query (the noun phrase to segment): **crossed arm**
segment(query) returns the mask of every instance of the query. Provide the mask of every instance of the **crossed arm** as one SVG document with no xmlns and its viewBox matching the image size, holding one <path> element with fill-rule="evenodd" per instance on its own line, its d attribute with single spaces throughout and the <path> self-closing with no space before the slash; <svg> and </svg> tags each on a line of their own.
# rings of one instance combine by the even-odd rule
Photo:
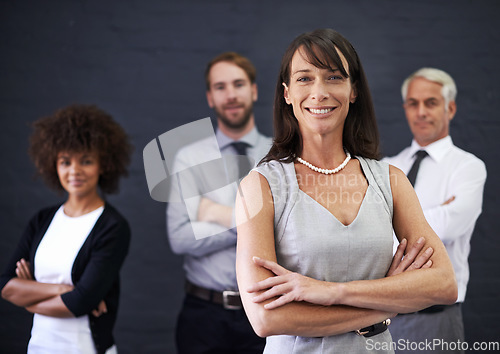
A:
<svg viewBox="0 0 500 354">
<path fill-rule="evenodd" d="M 198 216 L 196 221 L 191 221 L 189 215 L 187 208 L 183 203 L 169 203 L 166 210 L 167 224 L 167 232 L 168 238 L 172 251 L 177 254 L 188 255 L 195 257 L 201 257 L 230 247 L 234 247 L 236 243 L 236 235 L 235 230 L 227 227 L 221 222 L 215 220 L 213 210 L 219 208 L 223 210 L 224 206 L 215 203 L 205 198 L 200 198 L 199 205 L 194 213 Z M 205 236 L 196 240 L 196 233 Z M 206 235 L 217 235 L 217 237 L 206 237 Z"/>
<path fill-rule="evenodd" d="M 444 244 L 455 241 L 459 238 L 463 237 L 465 230 L 470 230 L 474 225 L 477 219 L 481 213 L 484 187 L 487 175 L 485 166 L 483 162 L 479 160 L 474 160 L 462 165 L 454 171 L 448 187 L 452 196 L 442 204 L 424 209 L 424 214 L 427 220 L 433 229 L 437 233 Z"/>
<path fill-rule="evenodd" d="M 217 203 L 208 197 L 222 196 L 227 190 L 219 190 L 206 193 L 205 187 L 203 183 L 203 177 L 197 175 L 200 171 L 196 170 L 191 173 L 187 173 L 183 175 L 182 187 L 179 183 L 173 183 L 171 187 L 175 194 L 182 195 L 186 190 L 188 195 L 197 194 L 197 197 L 190 197 L 181 201 L 172 201 L 168 203 L 166 213 L 168 238 L 172 251 L 177 254 L 201 257 L 235 246 L 236 242 L 236 232 L 234 225 L 232 207 Z M 194 162 L 190 160 L 194 156 L 199 155 L 198 149 L 188 151 L 177 155 L 174 165 L 173 171 L 184 171 L 190 168 Z M 206 237 L 216 235 L 218 237 Z"/>
<path fill-rule="evenodd" d="M 43 283 L 35 281 L 30 269 L 29 264 L 26 260 L 22 259 L 16 263 L 16 276 L 10 280 L 2 290 L 2 297 L 6 300 L 18 306 L 23 307 L 30 312 L 48 316 L 64 318 L 67 317 L 74 317 L 73 313 L 68 309 L 62 300 L 60 295 L 72 291 L 75 287 L 65 284 L 55 284 Z M 93 316 L 99 317 L 102 314 L 107 312 L 105 301 L 101 301 L 96 309 L 92 311 Z"/>
<path fill-rule="evenodd" d="M 452 267 L 443 245 L 426 222 L 413 189 L 402 172 L 391 167 L 391 185 L 394 202 L 394 214 L 393 225 L 398 237 L 402 242 L 399 252 L 407 246 L 411 250 L 403 260 L 395 258 L 386 278 L 374 280 L 363 280 L 344 283 L 322 282 L 290 272 L 276 264 L 276 254 L 274 242 L 274 208 L 272 196 L 266 179 L 254 171 L 242 182 L 236 205 L 236 215 L 238 227 L 237 266 L 238 281 L 245 310 L 256 333 L 261 336 L 283 334 L 305 336 L 326 336 L 349 332 L 381 321 L 402 312 L 412 312 L 439 303 L 447 304 L 456 301 L 457 290 Z"/>
</svg>

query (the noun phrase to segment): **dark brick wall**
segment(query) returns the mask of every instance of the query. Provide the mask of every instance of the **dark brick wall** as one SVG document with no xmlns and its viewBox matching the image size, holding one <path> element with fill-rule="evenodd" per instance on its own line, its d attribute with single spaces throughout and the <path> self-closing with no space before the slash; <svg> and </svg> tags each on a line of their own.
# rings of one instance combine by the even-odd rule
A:
<svg viewBox="0 0 500 354">
<path fill-rule="evenodd" d="M 392 155 L 409 144 L 411 138 L 401 106 L 399 85 L 409 73 L 422 66 L 435 66 L 448 71 L 456 80 L 459 90 L 457 115 L 452 124 L 451 134 L 457 145 L 475 154 L 485 161 L 488 172 L 483 211 L 474 233 L 470 258 L 471 279 L 464 311 L 467 338 L 470 342 L 499 340 L 499 289 L 500 249 L 498 204 L 499 119 L 499 24 L 500 6 L 497 0 L 349 1 L 196 1 L 174 2 L 161 0 L 135 1 L 2 0 L 0 5 L 0 149 L 3 165 L 0 188 L 0 217 L 2 228 L 0 255 L 0 268 L 4 267 L 29 217 L 42 206 L 63 200 L 44 187 L 40 180 L 33 180 L 33 168 L 27 156 L 28 123 L 72 102 L 96 104 L 111 113 L 131 135 L 136 148 L 129 178 L 122 182 L 121 194 L 109 198 L 130 221 L 133 233 L 130 253 L 123 268 L 121 306 L 115 333 L 120 353 L 173 353 L 173 334 L 176 316 L 182 300 L 183 275 L 180 258 L 171 253 L 166 240 L 163 204 L 150 199 L 143 171 L 142 148 L 158 135 L 181 124 L 212 115 L 205 102 L 203 74 L 205 63 L 221 51 L 236 50 L 251 58 L 258 69 L 259 101 L 256 107 L 256 117 L 261 130 L 271 135 L 271 105 L 280 57 L 288 44 L 297 34 L 317 28 L 331 27 L 341 32 L 353 43 L 362 59 L 371 87 L 379 121 L 384 153 Z M 29 336 L 31 316 L 0 299 L 0 353 L 22 353 Z"/>
</svg>

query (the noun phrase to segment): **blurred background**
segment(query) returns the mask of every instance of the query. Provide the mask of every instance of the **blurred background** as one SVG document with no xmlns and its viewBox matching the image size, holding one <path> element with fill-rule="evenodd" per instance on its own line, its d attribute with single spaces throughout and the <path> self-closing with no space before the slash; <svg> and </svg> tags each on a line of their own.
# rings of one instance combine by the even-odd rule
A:
<svg viewBox="0 0 500 354">
<path fill-rule="evenodd" d="M 30 217 L 42 207 L 63 201 L 65 197 L 49 191 L 40 179 L 34 179 L 34 169 L 27 155 L 29 123 L 72 103 L 95 104 L 110 113 L 129 133 L 135 147 L 129 178 L 122 181 L 120 194 L 107 197 L 129 221 L 132 229 L 131 249 L 121 272 L 122 290 L 120 309 L 114 335 L 120 353 L 175 353 L 173 330 L 183 296 L 182 258 L 171 253 L 165 231 L 165 205 L 150 198 L 143 169 L 142 151 L 145 145 L 162 133 L 186 123 L 213 115 L 205 100 L 204 68 L 207 62 L 220 52 L 233 50 L 251 58 L 258 71 L 259 99 L 255 107 L 256 123 L 262 132 L 272 136 L 272 102 L 280 60 L 288 44 L 300 33 L 318 28 L 330 27 L 340 32 L 353 44 L 362 60 L 371 88 L 381 135 L 383 154 L 392 156 L 411 143 L 411 138 L 402 107 L 400 85 L 410 73 L 423 66 L 437 67 L 451 73 L 458 86 L 458 111 L 451 125 L 451 135 L 456 145 L 476 155 L 485 162 L 488 172 L 482 213 L 476 225 L 470 258 L 471 276 L 463 309 L 467 342 L 499 341 L 500 240 L 498 165 L 499 157 L 500 47 L 500 3 L 496 0 L 438 0 L 276 1 L 190 0 L 186 1 L 138 0 L 79 1 L 75 0 L 0 0 L 0 151 L 3 168 L 0 174 L 0 271 L 4 267 Z M 0 353 L 25 353 L 31 326 L 31 314 L 0 299 Z"/>
</svg>

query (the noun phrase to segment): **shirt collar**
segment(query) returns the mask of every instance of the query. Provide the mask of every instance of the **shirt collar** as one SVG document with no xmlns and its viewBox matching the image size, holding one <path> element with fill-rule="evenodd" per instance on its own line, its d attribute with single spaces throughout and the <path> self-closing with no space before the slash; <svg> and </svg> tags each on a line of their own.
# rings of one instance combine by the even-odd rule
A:
<svg viewBox="0 0 500 354">
<path fill-rule="evenodd" d="M 251 131 L 242 137 L 238 140 L 237 141 L 244 142 L 250 145 L 251 149 L 252 148 L 256 145 L 258 138 L 258 132 L 255 126 Z M 236 141 L 226 135 L 219 129 L 217 129 L 216 134 L 216 138 L 218 142 L 220 150 L 221 149 L 223 149 L 232 143 Z"/>
<path fill-rule="evenodd" d="M 422 148 L 414 139 L 412 142 L 410 149 L 410 156 L 413 156 L 416 152 L 420 150 L 424 150 L 428 153 L 431 158 L 437 162 L 439 162 L 453 146 L 452 138 L 449 135 L 428 145 Z"/>
</svg>

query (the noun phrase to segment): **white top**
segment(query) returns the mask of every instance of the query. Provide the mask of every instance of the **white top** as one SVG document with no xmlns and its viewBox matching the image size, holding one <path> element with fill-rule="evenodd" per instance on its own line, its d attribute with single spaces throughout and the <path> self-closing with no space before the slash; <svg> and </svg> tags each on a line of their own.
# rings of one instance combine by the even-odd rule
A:
<svg viewBox="0 0 500 354">
<path fill-rule="evenodd" d="M 415 183 L 415 190 L 427 220 L 430 225 L 443 242 L 447 250 L 455 271 L 458 285 L 458 302 L 464 302 L 469 275 L 468 257 L 470 252 L 470 241 L 476 221 L 482 210 L 483 191 L 486 178 L 486 171 L 485 164 L 475 156 L 453 145 L 452 138 L 448 136 L 422 148 L 416 141 L 394 157 L 384 158 L 385 161 L 401 169 L 407 175 L 415 159 L 414 154 L 419 150 L 424 150 L 430 155 L 422 160 Z M 446 205 L 441 205 L 454 195 L 455 200 Z"/>
<path fill-rule="evenodd" d="M 38 282 L 57 284 L 66 284 L 73 285 L 71 275 L 73 264 L 81 248 L 104 209 L 101 207 L 87 214 L 77 217 L 69 217 L 63 212 L 65 207 L 61 206 L 56 213 L 38 247 L 34 258 L 35 266 L 35 277 Z M 73 354 L 82 353 L 80 354 L 96 353 L 90 330 L 88 316 L 65 318 L 59 318 L 35 314 L 33 320 L 33 324 L 30 341 L 28 347 L 28 353 Z"/>
</svg>

